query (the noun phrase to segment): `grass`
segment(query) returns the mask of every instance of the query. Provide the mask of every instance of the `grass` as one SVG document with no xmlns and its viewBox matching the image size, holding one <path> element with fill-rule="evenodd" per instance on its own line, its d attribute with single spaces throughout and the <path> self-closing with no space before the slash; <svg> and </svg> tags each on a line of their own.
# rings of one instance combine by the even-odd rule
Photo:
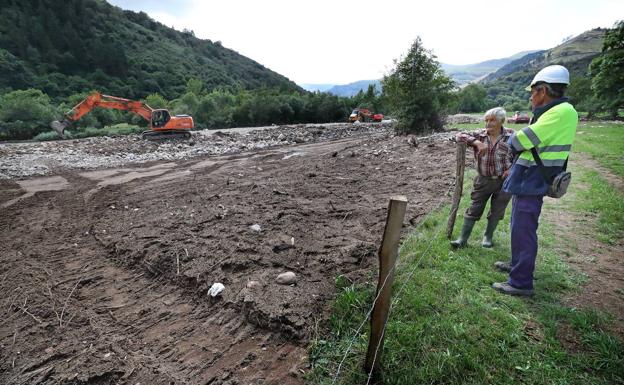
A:
<svg viewBox="0 0 624 385">
<path fill-rule="evenodd" d="M 587 122 L 583 122 L 579 124 L 573 148 L 573 150 L 589 154 L 602 165 L 610 169 L 619 176 L 624 178 L 624 124 Z"/>
<path fill-rule="evenodd" d="M 579 199 L 575 202 L 573 202 L 572 209 L 580 213 L 597 216 L 597 226 L 596 237 L 602 242 L 608 244 L 614 244 L 624 237 L 624 193 L 618 190 L 600 175 L 600 173 L 594 170 L 582 169 L 578 170 L 572 169 L 574 180 L 588 187 L 577 192 Z"/>
<path fill-rule="evenodd" d="M 90 137 L 124 135 L 141 133 L 148 128 L 122 123 L 101 128 L 96 128 L 90 127 L 82 129 L 76 131 L 70 130 L 65 131 L 65 136 L 69 139 L 74 139 Z M 46 131 L 36 136 L 33 140 L 42 141 L 58 140 L 59 138 L 56 132 L 52 131 Z"/>
<path fill-rule="evenodd" d="M 543 220 L 540 224 L 539 234 L 540 250 L 535 279 L 536 294 L 531 300 L 501 295 L 489 287 L 492 282 L 506 280 L 507 275 L 492 269 L 493 261 L 509 259 L 509 217 L 500 223 L 495 236 L 495 247 L 489 251 L 478 246 L 485 226 L 485 220 L 478 221 L 467 249 L 451 251 L 443 234 L 448 214 L 447 207 L 429 215 L 402 244 L 393 293 L 394 304 L 388 321 L 379 382 L 386 384 L 518 384 L 624 384 L 624 343 L 609 333 L 612 316 L 590 309 L 584 310 L 567 307 L 561 303 L 561 298 L 577 290 L 586 277 L 570 269 L 562 259 L 562 255 L 574 253 L 574 244 L 553 234 L 553 226 Z M 369 284 L 353 285 L 341 280 L 337 281 L 338 293 L 329 323 L 320 330 L 310 349 L 311 371 L 307 380 L 313 384 L 330 384 L 349 345 L 354 344 L 346 357 L 336 384 L 366 384 L 366 375 L 361 368 L 368 344 L 367 321 L 362 332 L 356 333 L 371 306 L 376 280 L 371 277 Z M 599 218 L 594 233 L 604 235 L 601 240 L 608 243 L 621 238 L 624 213 L 622 194 L 616 191 L 593 171 L 574 166 L 573 194 L 567 196 L 570 209 L 580 214 L 591 210 Z M 596 135 L 606 135 L 604 150 L 609 155 L 618 150 L 608 142 L 620 140 L 618 130 L 607 132 L 587 126 L 588 151 L 600 151 L 590 147 L 593 143 L 600 147 L 602 140 L 593 140 Z M 469 192 L 474 170 L 467 174 L 465 190 Z M 470 202 L 466 193 L 460 213 Z M 455 235 L 463 219 L 458 218 Z"/>
</svg>

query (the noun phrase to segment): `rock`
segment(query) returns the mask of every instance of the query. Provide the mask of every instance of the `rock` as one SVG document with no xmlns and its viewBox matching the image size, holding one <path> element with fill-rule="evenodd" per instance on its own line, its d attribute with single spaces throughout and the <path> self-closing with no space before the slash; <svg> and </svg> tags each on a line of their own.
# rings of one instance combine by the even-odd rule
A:
<svg viewBox="0 0 624 385">
<path fill-rule="evenodd" d="M 259 281 L 251 280 L 253 281 L 248 281 L 246 285 L 247 288 L 250 289 L 255 290 L 253 289 L 258 289 L 262 287 L 262 285 Z"/>
<path fill-rule="evenodd" d="M 295 248 L 294 244 L 290 243 L 292 244 L 281 243 L 283 244 L 278 244 L 274 246 L 273 246 L 272 250 L 274 253 L 278 253 L 289 249 Z"/>
<path fill-rule="evenodd" d="M 414 147 L 418 147 L 420 143 L 417 137 L 413 135 L 408 135 L 407 139 L 407 143 L 412 146 Z"/>
<path fill-rule="evenodd" d="M 225 288 L 223 284 L 217 282 L 212 285 L 208 291 L 208 293 L 211 297 L 215 297 L 221 294 L 221 293 Z"/>
<path fill-rule="evenodd" d="M 279 274 L 277 278 L 276 279 L 276 283 L 284 285 L 288 285 L 296 283 L 297 278 L 295 273 L 290 271 L 283 273 Z"/>
<path fill-rule="evenodd" d="M 261 231 L 261 226 L 258 224 L 254 224 L 249 227 L 252 231 L 256 231 L 257 232 Z"/>
</svg>

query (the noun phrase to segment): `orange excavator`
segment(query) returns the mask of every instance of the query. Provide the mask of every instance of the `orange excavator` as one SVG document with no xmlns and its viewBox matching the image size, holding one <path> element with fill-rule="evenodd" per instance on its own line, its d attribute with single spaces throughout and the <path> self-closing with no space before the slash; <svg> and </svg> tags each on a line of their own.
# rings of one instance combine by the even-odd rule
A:
<svg viewBox="0 0 624 385">
<path fill-rule="evenodd" d="M 135 101 L 107 95 L 103 95 L 98 92 L 94 92 L 66 113 L 62 121 L 54 121 L 50 123 L 50 127 L 56 131 L 64 139 L 64 132 L 66 128 L 96 107 L 130 111 L 142 117 L 148 121 L 150 130 L 142 133 L 143 139 L 184 138 L 191 138 L 190 130 L 194 128 L 193 118 L 188 115 L 176 115 L 172 116 L 166 109 L 153 109 L 148 105 L 139 101 Z"/>
</svg>

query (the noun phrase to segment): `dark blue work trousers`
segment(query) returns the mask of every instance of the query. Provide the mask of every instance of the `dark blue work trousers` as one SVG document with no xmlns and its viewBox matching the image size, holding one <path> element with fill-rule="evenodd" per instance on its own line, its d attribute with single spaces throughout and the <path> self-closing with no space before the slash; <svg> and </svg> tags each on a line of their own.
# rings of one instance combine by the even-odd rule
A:
<svg viewBox="0 0 624 385">
<path fill-rule="evenodd" d="M 543 196 L 518 195 L 514 195 L 512 202 L 511 225 L 511 271 L 509 275 L 508 283 L 516 288 L 525 289 L 533 289 L 533 276 L 538 248 L 538 239 L 537 235 L 538 223 L 543 201 Z"/>
</svg>

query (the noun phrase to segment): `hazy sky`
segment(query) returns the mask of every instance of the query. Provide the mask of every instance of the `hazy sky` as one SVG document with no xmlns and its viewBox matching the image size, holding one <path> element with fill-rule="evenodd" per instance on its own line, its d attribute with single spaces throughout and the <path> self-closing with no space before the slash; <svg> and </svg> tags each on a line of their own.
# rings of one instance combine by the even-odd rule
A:
<svg viewBox="0 0 624 385">
<path fill-rule="evenodd" d="M 440 62 L 451 64 L 467 64 L 510 56 L 520 51 L 553 48 L 566 38 L 596 27 L 611 27 L 619 19 L 624 19 L 624 0 L 548 0 L 498 1 L 476 0 L 466 1 L 430 0 L 426 1 L 392 0 L 379 1 L 365 0 L 317 0 L 313 1 L 289 0 L 107 0 L 122 8 L 145 12 L 157 21 L 180 30 L 186 28 L 194 31 L 197 37 L 217 41 L 298 83 L 324 83 L 343 84 L 358 80 L 380 78 L 392 68 L 394 60 L 405 54 L 416 37 L 420 36 L 426 48 L 432 50 Z"/>
</svg>

